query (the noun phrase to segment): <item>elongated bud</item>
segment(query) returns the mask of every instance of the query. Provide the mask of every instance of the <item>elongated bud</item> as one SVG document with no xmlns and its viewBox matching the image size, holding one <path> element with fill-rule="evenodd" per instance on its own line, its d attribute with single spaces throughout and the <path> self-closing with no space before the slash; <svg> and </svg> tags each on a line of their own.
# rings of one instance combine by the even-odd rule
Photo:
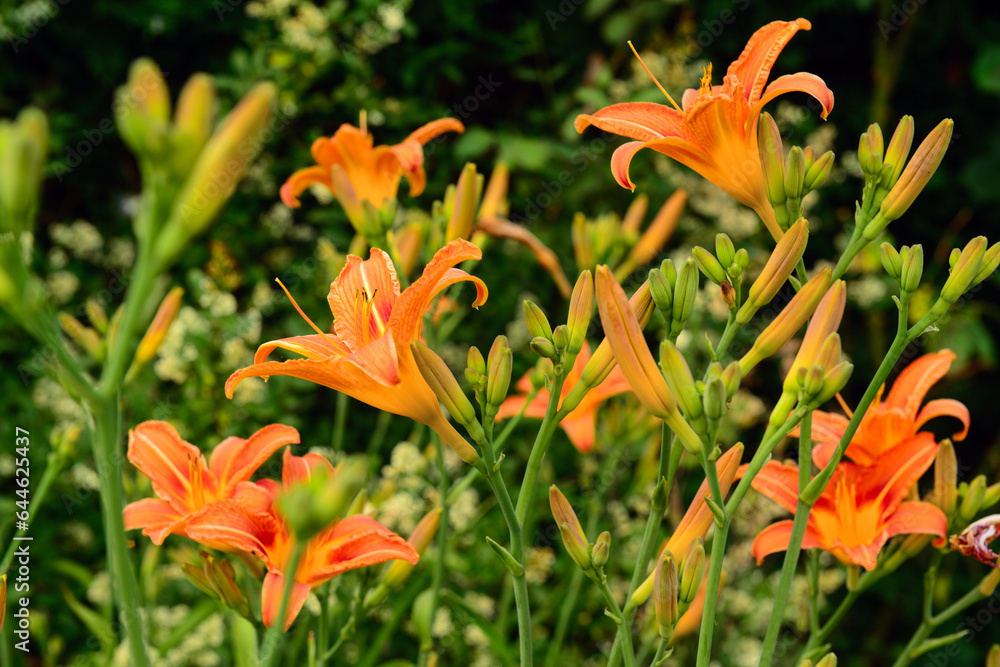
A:
<svg viewBox="0 0 1000 667">
<path fill-rule="evenodd" d="M 980 236 L 971 240 L 963 250 L 958 260 L 941 290 L 940 298 L 950 304 L 955 302 L 968 290 L 978 273 L 986 250 L 987 242 L 985 237 Z"/>
<path fill-rule="evenodd" d="M 751 348 L 739 361 L 740 374 L 744 377 L 761 361 L 773 355 L 791 339 L 814 313 L 823 297 L 828 291 L 832 274 L 830 268 L 824 268 L 805 284 L 792 298 L 782 310 L 757 337 Z"/>
<path fill-rule="evenodd" d="M 998 502 L 1000 502 L 1000 481 L 987 487 L 984 496 L 980 509 L 989 509 Z"/>
<path fill-rule="evenodd" d="M 512 369 L 512 352 L 508 346 L 495 356 L 497 358 L 490 363 L 487 387 L 487 404 L 493 408 L 498 408 L 506 398 L 510 382 Z"/>
<path fill-rule="evenodd" d="M 108 327 L 108 318 L 105 310 L 97 301 L 92 298 L 88 298 L 85 302 L 84 307 L 85 311 L 90 323 L 99 333 L 106 334 Z"/>
<path fill-rule="evenodd" d="M 673 293 L 673 288 L 662 271 L 658 269 L 652 269 L 649 274 L 649 281 L 651 295 L 656 306 L 659 310 L 669 317 L 672 313 Z"/>
<path fill-rule="evenodd" d="M 793 394 L 797 393 L 797 384 L 796 379 L 799 368 L 809 368 L 814 365 L 821 349 L 831 334 L 837 331 L 846 305 L 846 285 L 843 281 L 839 280 L 834 283 L 816 308 L 793 363 L 786 376 L 783 387 L 784 391 Z"/>
<path fill-rule="evenodd" d="M 474 408 L 445 362 L 425 344 L 419 341 L 413 341 L 410 347 L 421 375 L 450 415 L 469 430 L 474 439 L 479 440 L 484 435 Z"/>
<path fill-rule="evenodd" d="M 908 248 L 905 258 L 902 262 L 900 276 L 900 286 L 902 291 L 906 293 L 914 293 L 919 287 L 922 276 L 923 266 L 923 252 L 921 244 L 917 244 Z"/>
<path fill-rule="evenodd" d="M 611 536 L 609 531 L 604 531 L 599 535 L 592 548 L 591 555 L 593 566 L 597 569 L 603 568 L 608 561 L 610 553 Z"/>
<path fill-rule="evenodd" d="M 480 350 L 475 346 L 470 346 L 467 356 L 467 365 L 468 369 L 474 371 L 476 377 L 485 377 L 487 373 L 487 369 L 486 362 Z M 471 379 L 469 383 L 473 383 Z"/>
<path fill-rule="evenodd" d="M 902 260 L 899 252 L 888 242 L 883 242 L 880 246 L 880 254 L 882 263 L 888 275 L 895 280 L 899 281 L 902 270 Z"/>
<path fill-rule="evenodd" d="M 477 174 L 475 163 L 467 163 L 463 169 L 457 184 L 454 204 L 451 217 L 446 230 L 446 242 L 461 238 L 466 239 L 471 235 L 476 219 L 479 206 L 479 198 L 482 190 L 483 176 Z"/>
<path fill-rule="evenodd" d="M 766 112 L 761 115 L 758 125 L 758 149 L 765 178 L 766 192 L 769 201 L 778 213 L 778 208 L 783 208 L 786 200 L 784 185 L 785 168 L 784 161 L 784 150 L 779 130 L 773 118 Z"/>
<path fill-rule="evenodd" d="M 99 360 L 103 359 L 102 341 L 98 333 L 95 329 L 85 326 L 76 318 L 64 312 L 59 312 L 58 317 L 59 323 L 61 328 L 67 335 L 93 358 Z"/>
<path fill-rule="evenodd" d="M 173 122 L 172 149 L 170 160 L 173 172 L 179 178 L 184 177 L 194 164 L 198 156 L 211 134 L 215 118 L 215 90 L 213 78 L 204 73 L 196 73 L 188 79 L 179 96 Z"/>
<path fill-rule="evenodd" d="M 823 382 L 822 388 L 815 398 L 815 404 L 820 405 L 830 400 L 845 387 L 851 376 L 854 368 L 850 362 L 842 361 L 825 374 Z"/>
<path fill-rule="evenodd" d="M 724 371 L 721 378 L 726 388 L 727 401 L 732 399 L 739 388 L 741 379 L 741 372 L 739 362 L 732 362 Z"/>
<path fill-rule="evenodd" d="M 885 197 L 875 218 L 864 228 L 864 239 L 872 240 L 892 221 L 902 216 L 924 188 L 939 166 L 950 143 L 954 125 L 952 119 L 945 119 L 932 130 L 920 145 L 892 188 Z"/>
<path fill-rule="evenodd" d="M 532 351 L 544 358 L 553 359 L 558 356 L 558 352 L 554 343 L 549 339 L 541 337 L 534 337 L 529 344 Z"/>
<path fill-rule="evenodd" d="M 665 340 L 661 342 L 660 355 L 660 364 L 669 387 L 676 396 L 684 413 L 689 419 L 696 420 L 704 414 L 701 398 L 697 390 L 693 376 L 686 361 L 674 343 L 669 340 Z"/>
<path fill-rule="evenodd" d="M 984 475 L 979 475 L 971 481 L 959 507 L 959 517 L 962 522 L 968 522 L 972 520 L 979 511 L 985 494 L 986 486 L 986 479 Z"/>
<path fill-rule="evenodd" d="M 884 187 L 891 189 L 899 179 L 905 167 L 913 141 L 915 126 L 912 116 L 904 115 L 900 120 L 887 147 L 884 159 L 885 165 L 891 165 L 892 169 L 886 179 Z"/>
<path fill-rule="evenodd" d="M 159 68 L 153 61 L 147 58 L 141 58 L 131 65 L 127 82 L 116 90 L 116 97 L 113 107 L 116 122 L 122 138 L 132 151 L 138 155 L 152 157 L 161 156 L 166 148 L 166 136 L 170 112 L 169 92 Z"/>
<path fill-rule="evenodd" d="M 828 653 L 816 663 L 815 667 L 837 667 L 837 663 L 838 664 L 836 655 L 832 653 Z"/>
<path fill-rule="evenodd" d="M 693 544 L 684 560 L 679 582 L 679 601 L 687 606 L 692 603 L 697 596 L 705 570 L 706 556 L 702 537 L 698 537 Z"/>
<path fill-rule="evenodd" d="M 157 243 L 157 255 L 164 261 L 172 259 L 186 244 L 188 240 L 202 232 L 232 195 L 260 151 L 273 134 L 269 124 L 278 91 L 273 83 L 262 82 L 253 87 L 229 114 L 208 141 L 174 202 L 174 207 Z"/>
<path fill-rule="evenodd" d="M 633 199 L 621 221 L 621 231 L 628 237 L 635 237 L 639 231 L 648 209 L 649 197 L 644 194 L 640 194 Z"/>
<path fill-rule="evenodd" d="M 761 273 L 751 286 L 746 300 L 737 313 L 736 321 L 741 324 L 746 324 L 758 309 L 772 300 L 775 295 L 794 270 L 805 249 L 809 234 L 807 219 L 801 218 L 787 230 L 777 244 Z"/>
<path fill-rule="evenodd" d="M 706 277 L 718 285 L 726 281 L 727 276 L 722 266 L 716 257 L 709 251 L 699 246 L 695 246 L 692 250 L 692 255 L 697 266 Z"/>
<path fill-rule="evenodd" d="M 803 183 L 804 191 L 809 192 L 819 189 L 825 184 L 831 174 L 834 162 L 835 156 L 832 151 L 827 151 L 812 163 L 808 168 L 805 174 Z"/>
<path fill-rule="evenodd" d="M 934 468 L 934 492 L 933 496 L 934 502 L 942 511 L 946 517 L 950 517 L 956 508 L 958 495 L 957 484 L 957 460 L 954 447 L 950 439 L 946 439 L 940 443 L 935 459 Z"/>
<path fill-rule="evenodd" d="M 970 287 L 976 286 L 991 276 L 1000 265 L 1000 242 L 992 246 L 985 252 L 978 272 Z"/>
<path fill-rule="evenodd" d="M 584 270 L 578 279 L 571 296 L 567 321 L 567 329 L 569 340 L 567 349 L 572 355 L 580 352 L 586 339 L 586 335 L 592 318 L 594 307 L 594 287 L 592 273 L 588 270 Z"/>
<path fill-rule="evenodd" d="M 207 580 L 221 601 L 228 607 L 247 617 L 250 612 L 249 605 L 241 590 L 235 581 L 235 570 L 231 562 L 226 558 L 218 559 L 203 551 L 201 555 Z"/>
<path fill-rule="evenodd" d="M 706 384 L 704 394 L 704 410 L 706 418 L 713 421 L 721 419 L 724 415 L 726 410 L 727 396 L 725 384 L 720 377 L 710 377 Z"/>
<path fill-rule="evenodd" d="M 716 255 L 719 261 L 724 267 L 728 267 L 734 263 L 736 250 L 732 241 L 728 235 L 724 233 L 718 233 L 716 237 Z"/>
<path fill-rule="evenodd" d="M 826 369 L 832 369 L 841 359 L 841 341 L 838 333 L 832 333 L 827 338 L 816 357 L 814 365 L 822 366 Z"/>
<path fill-rule="evenodd" d="M 670 285 L 671 290 L 675 289 L 677 280 L 677 272 L 674 263 L 670 258 L 666 258 L 661 262 L 660 269 Z"/>
<path fill-rule="evenodd" d="M 431 651 L 433 647 L 433 635 L 432 631 L 434 618 L 436 612 L 435 607 L 436 592 L 429 588 L 419 594 L 414 601 L 411 613 L 411 618 L 422 650 Z"/>
<path fill-rule="evenodd" d="M 980 593 L 984 598 L 988 598 L 992 597 L 997 588 L 1000 583 L 1000 568 L 994 567 L 981 581 L 978 589 Z"/>
<path fill-rule="evenodd" d="M 136 364 L 146 364 L 154 358 L 181 306 L 184 290 L 178 286 L 170 290 L 161 303 L 145 335 L 140 343 L 135 356 Z"/>
<path fill-rule="evenodd" d="M 479 218 L 487 218 L 506 214 L 506 209 L 505 203 L 509 185 L 509 168 L 504 162 L 498 162 L 495 166 L 486 187 L 479 210 Z"/>
<path fill-rule="evenodd" d="M 1000 644 L 994 644 L 990 649 L 987 656 L 985 667 L 1000 667 Z"/>
<path fill-rule="evenodd" d="M 676 286 L 673 297 L 671 335 L 676 335 L 684 326 L 693 311 L 698 289 L 698 271 L 693 260 L 689 258 L 685 263 L 678 275 Z"/>
<path fill-rule="evenodd" d="M 819 365 L 815 365 L 805 374 L 805 378 L 800 384 L 804 394 L 808 397 L 815 397 L 822 391 L 825 374 L 825 370 L 823 366 Z"/>
<path fill-rule="evenodd" d="M 564 545 L 574 562 L 583 570 L 589 570 L 592 566 L 591 550 L 584 531 L 580 522 L 568 501 L 556 485 L 551 485 L 549 495 L 550 505 L 554 519 L 560 531 Z"/>
<path fill-rule="evenodd" d="M 794 200 L 801 199 L 804 194 L 805 166 L 805 160 L 802 149 L 797 146 L 793 146 L 790 150 L 785 168 L 784 183 L 785 196 Z"/>
<path fill-rule="evenodd" d="M 615 270 L 615 275 L 619 280 L 623 280 L 637 268 L 641 267 L 653 260 L 675 231 L 687 201 L 687 191 L 678 188 L 666 201 L 660 209 L 649 226 L 630 250 L 625 260 Z"/>
<path fill-rule="evenodd" d="M 13 232 L 17 235 L 30 228 L 38 207 L 38 201 L 50 144 L 50 135 L 47 117 L 42 111 L 34 107 L 27 107 L 20 111 L 14 123 L 0 122 L 0 230 Z"/>
<path fill-rule="evenodd" d="M 672 636 L 674 627 L 679 619 L 678 606 L 678 579 L 676 566 L 673 556 L 669 551 L 665 551 L 657 563 L 654 575 L 654 609 L 659 629 L 659 633 L 662 638 L 668 639 Z"/>
<path fill-rule="evenodd" d="M 569 336 L 567 326 L 562 323 L 554 328 L 553 333 L 552 342 L 555 348 L 558 352 L 562 352 L 567 349 L 569 342 Z"/>
<path fill-rule="evenodd" d="M 531 301 L 525 300 L 523 303 L 524 314 L 528 329 L 533 337 L 540 337 L 551 341 L 552 329 L 546 316 L 542 310 Z"/>
</svg>

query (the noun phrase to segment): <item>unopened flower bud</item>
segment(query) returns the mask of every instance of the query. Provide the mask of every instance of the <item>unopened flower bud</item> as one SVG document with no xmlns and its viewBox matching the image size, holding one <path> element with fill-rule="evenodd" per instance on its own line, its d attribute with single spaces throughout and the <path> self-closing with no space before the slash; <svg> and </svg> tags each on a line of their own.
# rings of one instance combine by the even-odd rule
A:
<svg viewBox="0 0 1000 667">
<path fill-rule="evenodd" d="M 482 436 L 482 428 L 477 419 L 475 410 L 444 360 L 421 341 L 413 341 L 410 346 L 418 368 L 421 375 L 450 415 L 469 430 L 474 439 L 481 439 L 476 436 Z"/>
<path fill-rule="evenodd" d="M 677 278 L 677 272 L 674 263 L 670 258 L 666 258 L 661 263 L 660 268 L 667 280 L 672 290 L 675 289 Z"/>
<path fill-rule="evenodd" d="M 876 145 L 869 133 L 861 134 L 858 151 L 858 159 L 863 171 L 870 176 L 869 164 L 872 164 L 877 155 L 880 168 L 881 166 L 881 159 L 880 150 Z"/>
<path fill-rule="evenodd" d="M 566 325 L 560 324 L 553 331 L 553 336 L 552 341 L 557 351 L 562 351 L 567 349 L 569 341 L 568 331 Z"/>
<path fill-rule="evenodd" d="M 950 517 L 956 508 L 958 495 L 957 486 L 957 460 L 954 447 L 950 439 L 946 439 L 940 443 L 935 459 L 934 468 L 934 491 L 933 496 L 934 502 L 942 511 L 946 517 Z"/>
<path fill-rule="evenodd" d="M 764 112 L 760 117 L 758 124 L 758 150 L 765 178 L 766 192 L 769 201 L 775 209 L 776 215 L 779 208 L 784 209 L 786 198 L 784 187 L 785 166 L 784 161 L 784 150 L 780 133 L 775 122 L 769 113 Z"/>
<path fill-rule="evenodd" d="M 669 551 L 665 551 L 657 563 L 654 575 L 654 609 L 661 638 L 668 639 L 672 636 L 674 627 L 679 619 L 678 606 L 678 579 L 676 566 L 673 556 Z"/>
<path fill-rule="evenodd" d="M 131 65 L 127 82 L 116 90 L 116 98 L 113 107 L 116 122 L 123 140 L 137 155 L 148 156 L 161 156 L 167 147 L 167 133 L 170 111 L 169 92 L 159 68 L 152 60 L 141 58 Z"/>
<path fill-rule="evenodd" d="M 904 169 L 912 144 L 915 126 L 912 116 L 904 115 L 900 120 L 886 150 L 884 161 L 886 165 L 891 165 L 892 169 L 888 176 L 884 187 L 891 189 L 899 179 Z"/>
<path fill-rule="evenodd" d="M 985 252 L 978 272 L 970 287 L 976 286 L 991 276 L 1000 265 L 1000 243 L 996 243 Z"/>
<path fill-rule="evenodd" d="M 591 556 L 593 565 L 596 569 L 603 568 L 608 561 L 610 553 L 611 536 L 609 531 L 604 531 L 598 537 L 592 548 Z"/>
<path fill-rule="evenodd" d="M 479 218 L 487 218 L 506 214 L 505 202 L 509 185 L 509 168 L 504 162 L 497 162 L 486 186 L 480 207 Z"/>
<path fill-rule="evenodd" d="M 810 165 L 805 173 L 803 185 L 805 191 L 810 192 L 818 189 L 824 185 L 828 179 L 832 170 L 835 156 L 832 151 L 827 151 Z"/>
<path fill-rule="evenodd" d="M 985 495 L 986 485 L 986 479 L 984 475 L 979 475 L 971 481 L 959 507 L 959 517 L 962 522 L 970 522 L 980 510 Z"/>
<path fill-rule="evenodd" d="M 202 551 L 201 556 L 207 581 L 219 599 L 228 607 L 247 617 L 250 612 L 249 605 L 241 590 L 235 581 L 235 570 L 231 562 L 226 558 L 216 558 L 206 552 Z"/>
<path fill-rule="evenodd" d="M 710 280 L 718 285 L 726 281 L 727 276 L 722 266 L 716 257 L 709 251 L 699 246 L 695 246 L 692 250 L 693 257 L 696 264 L 703 274 Z"/>
<path fill-rule="evenodd" d="M 837 658 L 835 654 L 831 653 L 827 653 L 825 656 L 816 663 L 815 667 L 837 667 Z"/>
<path fill-rule="evenodd" d="M 88 298 L 85 302 L 84 306 L 85 312 L 91 325 L 101 334 L 106 334 L 108 327 L 108 318 L 106 312 L 102 306 L 94 298 Z"/>
<path fill-rule="evenodd" d="M 802 387 L 806 396 L 811 397 L 817 396 L 822 391 L 824 381 L 825 371 L 823 366 L 815 365 L 807 371 Z"/>
<path fill-rule="evenodd" d="M 196 73 L 189 78 L 182 89 L 178 99 L 174 116 L 170 162 L 173 173 L 179 178 L 186 177 L 211 134 L 214 125 L 216 104 L 214 82 L 211 76 L 201 73 Z"/>
<path fill-rule="evenodd" d="M 982 510 L 990 508 L 998 502 L 1000 502 L 1000 481 L 986 488 L 980 509 Z"/>
<path fill-rule="evenodd" d="M 748 266 L 749 262 L 749 253 L 743 247 L 737 250 L 735 257 L 735 263 L 744 269 Z"/>
<path fill-rule="evenodd" d="M 662 311 L 665 315 L 669 316 L 672 312 L 673 294 L 673 289 L 663 272 L 658 269 L 652 269 L 649 274 L 649 282 L 652 298 L 658 309 Z"/>
<path fill-rule="evenodd" d="M 919 287 L 922 276 L 923 264 L 923 252 L 921 244 L 917 244 L 908 248 L 905 259 L 902 262 L 900 277 L 900 286 L 902 291 L 906 293 L 914 293 Z"/>
<path fill-rule="evenodd" d="M 952 269 L 947 280 L 941 290 L 940 298 L 950 304 L 955 302 L 967 291 L 978 274 L 986 250 L 987 242 L 985 237 L 980 236 L 971 240 L 962 251 L 958 260 Z"/>
<path fill-rule="evenodd" d="M 487 372 L 486 362 L 480 350 L 475 346 L 470 346 L 467 356 L 467 365 L 468 369 L 473 371 L 478 376 L 486 376 Z"/>
<path fill-rule="evenodd" d="M 551 340 L 541 337 L 534 337 L 530 342 L 530 347 L 535 353 L 544 358 L 554 359 L 558 354 L 557 348 Z"/>
<path fill-rule="evenodd" d="M 566 349 L 572 354 L 576 354 L 582 349 L 591 320 L 594 307 L 594 289 L 592 273 L 588 270 L 584 270 L 578 279 L 571 296 L 567 321 L 568 344 Z"/>
<path fill-rule="evenodd" d="M 487 401 L 489 406 L 496 408 L 502 404 L 506 397 L 510 382 L 512 367 L 512 352 L 508 346 L 496 355 L 496 359 L 490 363 L 487 387 Z"/>
<path fill-rule="evenodd" d="M 0 122 L 0 230 L 18 235 L 30 227 L 38 207 L 38 200 L 49 150 L 50 135 L 47 117 L 42 111 L 34 107 L 25 107 L 18 115 L 14 123 Z"/>
<path fill-rule="evenodd" d="M 695 541 L 684 560 L 680 578 L 679 598 L 680 602 L 686 605 L 691 604 L 697 596 L 705 570 L 706 556 L 702 537 L 698 537 Z"/>
<path fill-rule="evenodd" d="M 775 295 L 794 270 L 805 249 L 809 234 L 807 219 L 802 218 L 792 225 L 782 236 L 760 274 L 749 289 L 746 300 L 737 313 L 736 320 L 739 324 L 747 324 L 758 309 L 772 300 Z"/>
<path fill-rule="evenodd" d="M 803 152 L 801 148 L 797 146 L 793 146 L 790 151 L 788 157 L 785 167 L 784 186 L 786 196 L 790 199 L 795 200 L 801 199 L 804 194 L 803 188 L 805 176 L 805 168 Z"/>
<path fill-rule="evenodd" d="M 725 368 L 721 378 L 726 388 L 727 400 L 731 400 L 739 388 L 741 379 L 740 365 L 739 362 L 733 362 Z"/>
<path fill-rule="evenodd" d="M 727 267 L 734 263 L 735 259 L 735 247 L 732 241 L 728 235 L 724 233 L 718 233 L 716 236 L 716 255 L 719 261 L 723 266 Z"/>
<path fill-rule="evenodd" d="M 591 550 L 579 519 L 566 498 L 556 486 L 552 484 L 549 495 L 550 505 L 554 519 L 560 531 L 564 545 L 573 560 L 582 570 L 589 570 L 592 566 Z"/>
<path fill-rule="evenodd" d="M 436 612 L 435 608 L 436 592 L 429 587 L 415 598 L 411 613 L 411 619 L 422 650 L 430 651 L 433 647 L 433 623 Z"/>
<path fill-rule="evenodd" d="M 851 376 L 854 367 L 850 362 L 842 361 L 826 373 L 823 383 L 822 389 L 816 397 L 814 402 L 818 405 L 822 404 L 831 399 L 845 387 Z"/>
<path fill-rule="evenodd" d="M 546 316 L 542 310 L 535 304 L 531 301 L 525 300 L 523 303 L 524 314 L 528 329 L 533 337 L 540 337 L 551 341 L 552 329 Z"/>
<path fill-rule="evenodd" d="M 678 276 L 676 286 L 673 297 L 671 335 L 675 335 L 680 332 L 693 311 L 698 289 L 698 271 L 693 260 L 689 258 L 685 263 Z"/>
<path fill-rule="evenodd" d="M 1000 667 L 1000 644 L 994 644 L 990 649 L 987 656 L 985 667 Z"/>
<path fill-rule="evenodd" d="M 98 360 L 102 360 L 104 355 L 101 338 L 96 330 L 83 324 L 76 318 L 64 312 L 60 312 L 58 315 L 59 324 L 64 333 L 68 336 L 93 358 Z"/>
<path fill-rule="evenodd" d="M 824 369 L 831 369 L 841 361 L 841 341 L 838 333 L 831 333 L 821 347 L 819 352 L 816 357 L 814 365 L 819 365 L 824 367 Z"/>
<path fill-rule="evenodd" d="M 703 415 L 703 409 L 702 400 L 696 388 L 692 373 L 686 361 L 674 343 L 665 339 L 661 344 L 660 353 L 660 364 L 669 388 L 676 397 L 683 412 L 690 419 L 695 420 Z"/>
<path fill-rule="evenodd" d="M 721 419 L 724 415 L 726 410 L 727 394 L 725 383 L 718 377 L 712 377 L 706 382 L 703 400 L 704 412 L 707 419 L 714 421 Z"/>
<path fill-rule="evenodd" d="M 442 509 L 439 507 L 432 510 L 420 520 L 407 539 L 407 541 L 419 555 L 423 555 L 432 542 L 440 524 Z M 412 571 L 415 565 L 405 560 L 398 559 L 392 561 L 382 574 L 382 580 L 389 588 L 396 588 L 402 584 Z"/>
<path fill-rule="evenodd" d="M 449 242 L 456 239 L 466 239 L 471 235 L 476 218 L 484 176 L 477 174 L 475 163 L 467 163 L 463 169 L 455 189 L 455 198 L 450 219 L 446 229 L 445 241 Z"/>
<path fill-rule="evenodd" d="M 181 306 L 184 290 L 179 286 L 173 288 L 163 299 L 147 331 L 139 345 L 135 357 L 135 362 L 139 364 L 145 364 L 154 358 Z"/>
<path fill-rule="evenodd" d="M 732 310 L 736 308 L 736 292 L 732 285 L 728 282 L 725 281 L 720 284 L 720 295 L 722 300 L 726 305 L 726 306 Z"/>
<path fill-rule="evenodd" d="M 894 280 L 899 281 L 902 268 L 902 262 L 900 254 L 889 242 L 883 242 L 880 246 L 880 250 L 881 260 L 887 274 Z"/>
<path fill-rule="evenodd" d="M 865 228 L 863 234 L 865 239 L 872 240 L 892 221 L 902 216 L 924 188 L 937 169 L 950 143 L 954 124 L 951 119 L 945 119 L 928 135 L 920 145 L 896 182 L 883 200 L 876 216 Z"/>
</svg>

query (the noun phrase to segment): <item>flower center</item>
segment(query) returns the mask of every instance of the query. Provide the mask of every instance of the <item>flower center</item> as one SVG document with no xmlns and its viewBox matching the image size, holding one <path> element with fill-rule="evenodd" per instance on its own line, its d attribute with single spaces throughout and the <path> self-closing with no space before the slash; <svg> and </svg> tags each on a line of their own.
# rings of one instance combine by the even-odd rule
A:
<svg viewBox="0 0 1000 667">
<path fill-rule="evenodd" d="M 700 81 L 700 95 L 711 95 L 712 91 L 712 85 L 711 81 L 712 77 L 712 64 L 710 63 L 705 67 L 703 67 L 703 75 Z"/>
<path fill-rule="evenodd" d="M 369 297 L 367 290 L 359 289 L 355 295 L 355 303 L 354 320 L 356 328 L 356 337 L 359 347 L 364 347 L 374 340 L 381 338 L 387 328 L 375 306 L 375 298 L 379 290 L 375 289 Z"/>
</svg>

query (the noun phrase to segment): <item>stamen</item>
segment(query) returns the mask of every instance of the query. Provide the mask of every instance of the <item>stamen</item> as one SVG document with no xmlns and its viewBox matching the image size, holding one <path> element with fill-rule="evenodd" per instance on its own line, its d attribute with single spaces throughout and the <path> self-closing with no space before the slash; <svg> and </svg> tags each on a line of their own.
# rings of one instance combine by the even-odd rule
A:
<svg viewBox="0 0 1000 667">
<path fill-rule="evenodd" d="M 703 67 L 703 76 L 700 81 L 700 94 L 705 95 L 711 95 L 712 91 L 712 86 L 711 82 L 712 76 L 712 65 L 710 62 L 707 67 Z"/>
<path fill-rule="evenodd" d="M 630 40 L 627 42 L 635 56 L 639 61 L 641 65 L 663 94 L 665 95 L 668 100 L 678 111 L 682 111 L 681 107 L 678 105 L 656 78 L 645 64 Z"/>
<path fill-rule="evenodd" d="M 837 399 L 841 407 L 844 411 L 849 419 L 853 419 L 853 412 L 848 406 L 843 398 L 839 392 L 836 395 L 836 399 Z"/>
<path fill-rule="evenodd" d="M 318 328 L 310 318 L 305 314 L 291 295 L 287 288 L 283 284 L 280 279 L 275 278 L 276 281 L 284 292 L 296 310 L 315 331 L 326 339 L 332 345 L 334 345 L 334 341 L 328 335 Z"/>
</svg>

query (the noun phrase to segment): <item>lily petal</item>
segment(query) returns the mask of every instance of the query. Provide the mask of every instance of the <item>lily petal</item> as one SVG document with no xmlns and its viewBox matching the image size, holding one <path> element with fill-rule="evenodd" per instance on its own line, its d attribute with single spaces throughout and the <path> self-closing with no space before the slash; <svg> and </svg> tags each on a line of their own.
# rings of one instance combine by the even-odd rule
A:
<svg viewBox="0 0 1000 667">
<path fill-rule="evenodd" d="M 291 427 L 278 424 L 272 424 L 260 429 L 247 440 L 240 438 L 228 438 L 215 448 L 210 456 L 209 467 L 219 481 L 219 497 L 227 497 L 233 493 L 238 483 L 247 481 L 281 446 L 300 443 L 299 431 Z"/>
<path fill-rule="evenodd" d="M 611 105 L 589 115 L 585 114 L 578 115 L 574 122 L 575 128 L 579 134 L 591 125 L 601 130 L 641 141 L 647 141 L 669 137 L 686 138 L 684 127 L 684 114 L 676 109 L 660 104 L 645 102 L 633 102 Z"/>
<path fill-rule="evenodd" d="M 775 61 L 789 40 L 800 30 L 811 30 L 811 24 L 808 20 L 800 18 L 792 22 L 774 21 L 757 30 L 748 42 L 738 59 L 731 64 L 727 71 L 727 76 L 734 75 L 746 86 L 746 95 L 750 103 L 755 103 L 759 100 L 764 89 Z"/>
<path fill-rule="evenodd" d="M 269 567 L 273 566 L 271 549 L 277 542 L 285 530 L 273 514 L 258 511 L 255 507 L 233 500 L 223 500 L 206 506 L 190 518 L 185 527 L 186 535 L 197 542 L 214 548 L 225 547 L 229 550 L 243 551 L 253 554 L 265 562 Z"/>
<path fill-rule="evenodd" d="M 372 248 L 368 261 L 354 255 L 349 255 L 343 268 L 337 278 L 331 285 L 328 301 L 334 317 L 334 330 L 339 338 L 352 350 L 356 350 L 382 335 L 387 327 L 392 312 L 400 293 L 400 286 L 392 260 L 388 254 L 377 248 Z"/>
<path fill-rule="evenodd" d="M 147 421 L 140 424 L 130 431 L 127 457 L 130 462 L 151 480 L 155 493 L 182 513 L 191 508 L 193 484 L 191 477 L 192 465 L 203 470 L 205 463 L 201 451 L 193 445 L 184 441 L 170 424 L 160 421 Z"/>
<path fill-rule="evenodd" d="M 266 627 L 271 627 L 278 619 L 286 585 L 286 577 L 283 573 L 271 571 L 266 576 L 264 580 L 261 598 L 261 607 L 262 621 Z M 311 590 L 309 585 L 294 581 L 292 588 L 291 595 L 288 602 L 283 630 L 287 631 L 303 606 Z"/>
<path fill-rule="evenodd" d="M 822 110 L 820 116 L 825 120 L 834 106 L 834 94 L 820 77 L 810 73 L 801 72 L 795 74 L 785 75 L 777 78 L 768 85 L 763 95 L 756 104 L 754 110 L 758 112 L 765 105 L 777 97 L 790 92 L 801 92 L 811 95 L 820 103 Z"/>
<path fill-rule="evenodd" d="M 167 502 L 157 498 L 146 498 L 127 505 L 123 511 L 125 530 L 129 530 L 143 528 L 143 534 L 148 535 L 155 545 L 161 545 L 172 528 L 182 515 Z"/>
<path fill-rule="evenodd" d="M 786 551 L 789 545 L 793 524 L 793 520 L 782 520 L 770 525 L 759 533 L 753 542 L 752 550 L 758 565 L 762 564 L 765 557 L 771 554 Z M 822 547 L 813 530 L 807 527 L 802 544 L 803 549 Z"/>
<path fill-rule="evenodd" d="M 345 518 L 337 523 L 330 533 L 320 536 L 324 551 L 321 557 L 323 564 L 310 573 L 310 580 L 323 581 L 346 571 L 385 562 L 389 560 L 402 559 L 414 564 L 419 560 L 419 556 L 412 546 L 401 537 L 371 518 L 361 514 L 356 514 Z"/>
<path fill-rule="evenodd" d="M 916 416 L 920 406 L 929 389 L 947 374 L 952 363 L 957 358 L 954 353 L 946 349 L 938 352 L 924 355 L 910 363 L 899 375 L 893 385 L 884 403 L 886 407 L 901 408 L 906 416 L 912 419 Z"/>
<path fill-rule="evenodd" d="M 794 514 L 797 508 L 798 492 L 798 477 L 799 471 L 798 466 L 782 464 L 775 461 L 771 461 L 761 468 L 751 484 L 754 489 Z"/>
<path fill-rule="evenodd" d="M 563 419 L 560 425 L 575 448 L 582 453 L 588 453 L 593 450 L 596 434 L 596 409 L 587 410 L 577 415 L 580 409 L 578 408 Z"/>
<path fill-rule="evenodd" d="M 291 454 L 291 448 L 287 448 L 283 454 L 282 477 L 282 484 L 285 490 L 296 484 L 308 482 L 316 470 L 321 469 L 325 470 L 329 478 L 333 476 L 334 469 L 331 463 L 322 455 L 315 453 L 309 453 L 300 457 Z"/>
<path fill-rule="evenodd" d="M 420 145 L 424 145 L 431 140 L 444 133 L 449 132 L 463 133 L 465 129 L 464 125 L 457 119 L 446 117 L 432 121 L 413 131 L 406 139 L 418 142 Z"/>
<path fill-rule="evenodd" d="M 968 433 L 971 419 L 968 408 L 962 403 L 953 399 L 937 399 L 927 402 L 917 415 L 915 422 L 918 429 L 930 420 L 937 417 L 948 416 L 958 419 L 962 422 L 962 430 L 952 435 L 952 439 L 956 441 L 964 440 Z"/>
<path fill-rule="evenodd" d="M 298 208 L 301 204 L 299 197 L 303 192 L 311 186 L 317 184 L 325 186 L 332 192 L 333 188 L 329 170 L 327 167 L 317 165 L 298 170 L 290 176 L 280 189 L 280 198 L 285 205 L 291 208 Z"/>
</svg>

